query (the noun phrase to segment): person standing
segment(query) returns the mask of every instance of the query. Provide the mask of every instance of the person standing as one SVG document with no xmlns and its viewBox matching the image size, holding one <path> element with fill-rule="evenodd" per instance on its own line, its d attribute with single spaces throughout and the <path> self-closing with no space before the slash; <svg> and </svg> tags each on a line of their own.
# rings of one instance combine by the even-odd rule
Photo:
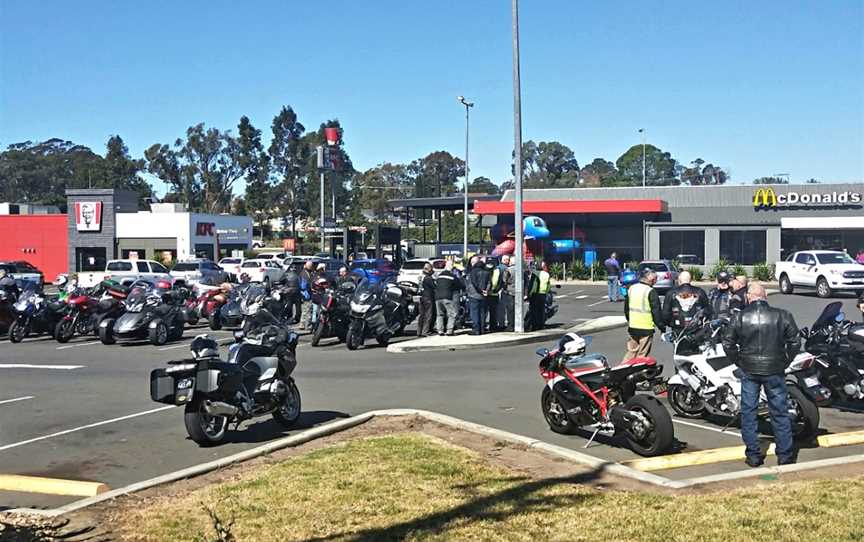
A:
<svg viewBox="0 0 864 542">
<path fill-rule="evenodd" d="M 302 308 L 302 300 L 300 288 L 300 278 L 294 265 L 290 265 L 284 277 L 284 290 L 286 297 L 286 313 L 289 313 L 289 323 L 296 324 L 299 322 Z"/>
<path fill-rule="evenodd" d="M 741 434 L 746 447 L 746 464 L 751 467 L 759 467 L 765 460 L 759 443 L 757 412 L 761 390 L 765 389 L 776 448 L 776 453 L 779 465 L 790 464 L 796 461 L 791 422 L 788 409 L 787 390 L 784 373 L 800 346 L 798 327 L 791 313 L 785 310 L 769 306 L 765 289 L 761 284 L 755 283 L 749 286 L 747 292 L 747 306 L 733 315 L 723 334 L 722 343 L 728 359 L 741 369 Z"/>
<path fill-rule="evenodd" d="M 427 262 L 423 268 L 420 283 L 420 298 L 418 320 L 418 326 L 417 337 L 421 338 L 431 334 L 435 313 L 436 284 L 433 275 L 433 269 L 431 264 Z"/>
<path fill-rule="evenodd" d="M 623 361 L 627 361 L 637 357 L 644 357 L 650 354 L 653 343 L 654 329 L 658 329 L 662 332 L 665 328 L 659 296 L 653 287 L 657 280 L 657 273 L 649 268 L 643 271 L 641 280 L 629 287 L 624 303 L 625 316 L 628 322 L 628 332 L 629 336 Z"/>
<path fill-rule="evenodd" d="M 607 277 L 608 298 L 610 302 L 618 302 L 620 299 L 620 281 L 621 269 L 620 264 L 617 258 L 617 253 L 613 251 L 610 256 L 604 261 L 604 265 Z"/>
<path fill-rule="evenodd" d="M 864 321 L 864 291 L 862 291 L 859 295 L 857 301 L 857 305 L 858 309 L 862 312 L 862 321 Z"/>
<path fill-rule="evenodd" d="M 515 288 L 515 282 L 514 278 L 515 268 L 511 263 L 511 259 L 509 255 L 505 255 L 501 257 L 502 275 L 501 282 L 502 280 L 501 296 L 499 306 L 499 323 L 503 325 L 503 329 L 510 332 L 514 331 L 515 305 L 515 300 L 514 296 Z"/>
<path fill-rule="evenodd" d="M 481 335 L 484 331 L 486 316 L 486 297 L 488 294 L 490 286 L 490 274 L 485 268 L 484 262 L 477 256 L 473 256 L 470 260 L 470 270 L 466 282 L 466 286 L 473 331 L 472 335 Z"/>
<path fill-rule="evenodd" d="M 302 306 L 300 320 L 300 329 L 304 330 L 311 329 L 312 319 L 312 310 L 311 291 L 314 280 L 314 264 L 311 260 L 307 260 L 304 264 L 303 268 L 299 274 L 300 284 L 300 291 L 302 302 Z"/>
<path fill-rule="evenodd" d="M 678 332 L 690 324 L 697 312 L 702 311 L 702 316 L 712 319 L 712 310 L 707 296 L 703 290 L 690 284 L 692 279 L 690 272 L 685 270 L 680 273 L 677 280 L 678 285 L 668 291 L 665 297 L 662 308 L 664 324 Z"/>
<path fill-rule="evenodd" d="M 748 280 L 746 275 L 737 275 L 730 282 L 730 287 L 732 290 L 732 295 L 730 299 L 730 311 L 739 311 L 746 307 L 747 303 Z"/>
<path fill-rule="evenodd" d="M 338 272 L 338 276 L 336 282 L 336 287 L 339 288 L 346 283 L 354 283 L 354 279 L 346 266 L 341 266 Z"/>
<path fill-rule="evenodd" d="M 717 274 L 716 279 L 717 283 L 716 287 L 711 290 L 708 295 L 708 299 L 711 306 L 714 317 L 719 318 L 729 318 L 731 315 L 731 304 L 732 292 L 729 284 L 731 277 L 728 272 L 722 271 Z"/>
<path fill-rule="evenodd" d="M 499 324 L 498 315 L 498 309 L 500 304 L 500 293 L 502 286 L 502 276 L 500 266 L 494 265 L 491 261 L 487 261 L 486 268 L 490 275 L 490 287 L 489 294 L 486 299 L 487 303 L 488 318 L 489 322 L 488 328 L 490 332 L 496 332 L 502 329 L 503 325 Z"/>
<path fill-rule="evenodd" d="M 446 335 L 450 336 L 454 335 L 457 312 L 457 306 L 454 300 L 454 292 L 457 294 L 460 288 L 457 280 L 453 272 L 453 264 L 452 260 L 447 260 L 444 269 L 439 275 L 436 280 L 435 294 L 436 324 L 436 330 L 439 335 Z"/>
</svg>

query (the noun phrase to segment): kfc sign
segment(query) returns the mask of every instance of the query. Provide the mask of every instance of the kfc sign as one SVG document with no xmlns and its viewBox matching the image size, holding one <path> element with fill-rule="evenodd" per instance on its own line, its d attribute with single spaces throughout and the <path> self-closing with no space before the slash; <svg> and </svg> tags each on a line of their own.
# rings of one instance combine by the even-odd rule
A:
<svg viewBox="0 0 864 542">
<path fill-rule="evenodd" d="M 196 223 L 196 236 L 209 236 L 211 237 L 215 235 L 215 223 L 202 223 L 198 222 L 200 223 Z"/>
<path fill-rule="evenodd" d="M 101 230 L 102 207 L 103 208 L 102 202 L 75 202 L 74 208 L 77 232 L 97 232 Z"/>
</svg>

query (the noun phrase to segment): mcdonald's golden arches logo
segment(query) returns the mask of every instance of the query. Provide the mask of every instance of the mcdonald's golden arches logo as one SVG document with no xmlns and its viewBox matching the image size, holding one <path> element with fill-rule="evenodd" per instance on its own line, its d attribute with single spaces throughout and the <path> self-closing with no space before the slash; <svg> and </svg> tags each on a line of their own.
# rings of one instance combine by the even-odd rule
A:
<svg viewBox="0 0 864 542">
<path fill-rule="evenodd" d="M 775 191 L 771 186 L 766 188 L 760 188 L 756 190 L 753 199 L 753 206 L 756 208 L 760 208 L 777 207 L 778 203 L 778 198 Z"/>
</svg>

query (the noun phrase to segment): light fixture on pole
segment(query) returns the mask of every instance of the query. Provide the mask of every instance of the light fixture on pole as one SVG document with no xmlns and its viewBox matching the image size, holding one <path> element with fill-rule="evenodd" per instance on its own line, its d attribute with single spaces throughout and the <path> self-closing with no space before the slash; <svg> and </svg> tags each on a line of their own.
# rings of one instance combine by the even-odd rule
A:
<svg viewBox="0 0 864 542">
<path fill-rule="evenodd" d="M 524 286 L 523 282 L 524 274 L 523 226 L 522 211 L 522 154 L 521 115 L 521 86 L 519 40 L 518 0 L 512 0 L 513 83 L 514 99 L 514 158 L 515 162 L 514 173 L 514 187 L 515 191 L 514 212 L 515 245 L 515 270 L 516 276 L 514 282 L 515 287 L 514 298 L 514 331 L 518 333 L 524 332 Z"/>
<path fill-rule="evenodd" d="M 463 95 L 456 98 L 465 108 L 465 175 L 463 191 L 464 195 L 463 208 L 463 251 L 462 256 L 466 259 L 468 252 L 468 192 L 469 174 L 470 170 L 469 165 L 469 109 L 474 106 L 473 102 L 466 101 Z"/>
<path fill-rule="evenodd" d="M 646 146 L 644 129 L 640 128 L 638 131 L 642 136 L 642 184 L 643 188 L 646 187 Z"/>
</svg>

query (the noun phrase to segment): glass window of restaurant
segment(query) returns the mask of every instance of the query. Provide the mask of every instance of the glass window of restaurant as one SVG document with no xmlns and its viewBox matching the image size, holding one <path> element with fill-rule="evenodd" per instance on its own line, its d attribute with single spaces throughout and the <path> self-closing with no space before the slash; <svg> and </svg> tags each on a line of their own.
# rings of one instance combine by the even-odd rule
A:
<svg viewBox="0 0 864 542">
<path fill-rule="evenodd" d="M 720 230 L 720 258 L 732 264 L 751 265 L 766 262 L 766 230 Z"/>
<path fill-rule="evenodd" d="M 662 259 L 675 260 L 686 260 L 685 264 L 693 264 L 700 265 L 704 264 L 705 252 L 705 234 L 704 230 L 660 230 L 660 256 Z"/>
</svg>

